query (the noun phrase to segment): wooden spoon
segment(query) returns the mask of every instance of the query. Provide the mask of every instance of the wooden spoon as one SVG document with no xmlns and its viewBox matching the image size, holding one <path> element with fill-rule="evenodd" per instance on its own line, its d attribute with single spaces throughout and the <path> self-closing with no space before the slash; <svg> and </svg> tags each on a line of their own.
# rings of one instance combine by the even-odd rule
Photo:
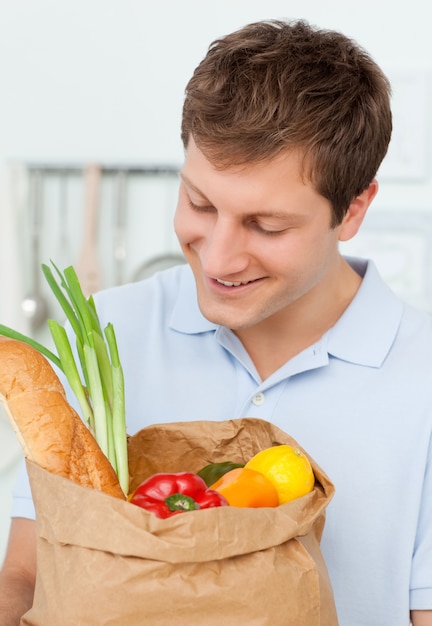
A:
<svg viewBox="0 0 432 626">
<path fill-rule="evenodd" d="M 87 297 L 99 290 L 101 285 L 99 259 L 98 261 L 97 240 L 98 212 L 99 208 L 101 169 L 99 165 L 95 164 L 89 164 L 84 170 L 85 199 L 84 212 L 84 227 L 82 247 L 77 263 L 76 271 L 84 294 Z"/>
</svg>

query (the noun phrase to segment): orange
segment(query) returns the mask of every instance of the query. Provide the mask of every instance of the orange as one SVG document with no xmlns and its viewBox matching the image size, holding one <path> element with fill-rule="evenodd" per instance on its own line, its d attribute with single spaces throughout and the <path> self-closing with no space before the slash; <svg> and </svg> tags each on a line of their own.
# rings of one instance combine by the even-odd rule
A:
<svg viewBox="0 0 432 626">
<path fill-rule="evenodd" d="M 252 469 L 236 468 L 226 473 L 209 488 L 223 495 L 231 506 L 240 507 L 273 507 L 278 506 L 279 502 L 278 494 L 275 487 L 269 479 L 259 472 Z"/>
<path fill-rule="evenodd" d="M 278 492 L 279 500 L 279 504 L 283 504 L 301 496 L 305 495 L 313 490 L 315 481 L 314 474 L 310 463 L 307 457 L 299 448 L 289 445 L 278 445 L 260 451 L 245 464 L 245 468 L 255 470 L 260 472 L 272 482 Z"/>
</svg>

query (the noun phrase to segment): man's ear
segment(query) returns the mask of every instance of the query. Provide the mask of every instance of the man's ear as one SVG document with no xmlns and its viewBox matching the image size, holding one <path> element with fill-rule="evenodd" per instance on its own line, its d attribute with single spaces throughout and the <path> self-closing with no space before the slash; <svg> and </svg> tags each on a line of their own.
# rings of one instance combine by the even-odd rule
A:
<svg viewBox="0 0 432 626">
<path fill-rule="evenodd" d="M 378 183 L 375 178 L 364 191 L 352 201 L 342 222 L 339 227 L 339 241 L 346 241 L 352 238 L 358 231 L 366 214 L 368 208 L 378 192 Z"/>
</svg>

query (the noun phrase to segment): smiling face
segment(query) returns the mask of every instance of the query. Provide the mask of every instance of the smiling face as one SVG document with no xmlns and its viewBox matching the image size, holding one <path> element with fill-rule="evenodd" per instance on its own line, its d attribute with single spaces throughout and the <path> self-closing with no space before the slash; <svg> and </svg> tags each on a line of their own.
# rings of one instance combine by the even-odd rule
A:
<svg viewBox="0 0 432 626">
<path fill-rule="evenodd" d="M 242 330 L 257 327 L 279 328 L 290 321 L 297 310 L 297 316 L 312 308 L 318 316 L 323 303 L 340 291 L 342 259 L 338 252 L 338 240 L 344 228 L 344 223 L 334 229 L 330 227 L 332 215 L 330 203 L 301 178 L 298 157 L 293 153 L 286 153 L 269 162 L 217 170 L 190 139 L 181 176 L 178 204 L 175 217 L 175 229 L 184 253 L 193 271 L 197 286 L 198 302 L 203 315 L 211 321 L 228 327 L 240 334 Z"/>
</svg>

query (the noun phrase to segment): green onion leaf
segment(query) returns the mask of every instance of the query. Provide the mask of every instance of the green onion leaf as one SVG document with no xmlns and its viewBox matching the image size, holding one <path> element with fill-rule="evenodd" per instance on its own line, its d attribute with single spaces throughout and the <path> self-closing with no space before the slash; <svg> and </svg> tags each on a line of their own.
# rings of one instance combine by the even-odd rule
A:
<svg viewBox="0 0 432 626">
<path fill-rule="evenodd" d="M 27 336 L 4 325 L 0 324 L 0 335 L 16 340 L 21 341 L 31 346 L 43 354 L 47 358 L 53 362 L 61 371 L 62 369 L 60 359 L 51 351 L 32 338 L 27 337 Z"/>
<path fill-rule="evenodd" d="M 63 326 L 53 320 L 48 320 L 48 325 L 60 358 L 61 368 L 65 375 L 71 388 L 79 403 L 82 413 L 83 418 L 87 421 L 92 431 L 94 430 L 94 425 L 93 412 L 86 393 L 81 381 L 67 334 Z"/>
</svg>

